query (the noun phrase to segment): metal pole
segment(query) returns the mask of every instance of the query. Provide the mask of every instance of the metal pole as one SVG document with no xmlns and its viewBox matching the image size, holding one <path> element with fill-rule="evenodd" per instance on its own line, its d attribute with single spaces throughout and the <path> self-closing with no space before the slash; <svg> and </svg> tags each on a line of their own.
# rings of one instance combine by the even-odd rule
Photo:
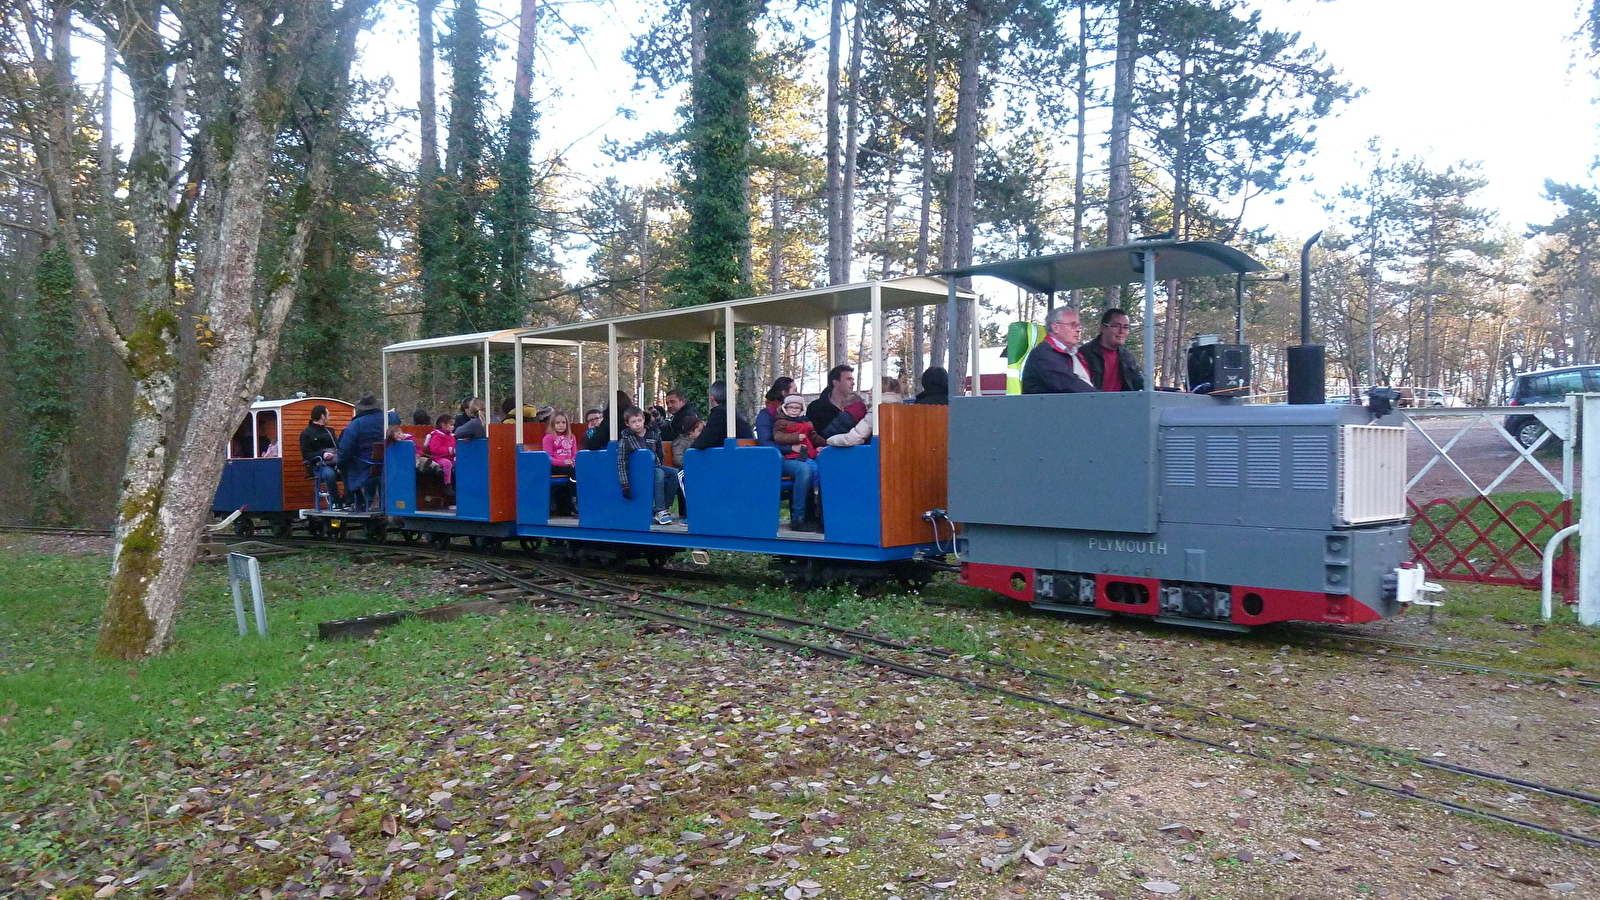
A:
<svg viewBox="0 0 1600 900">
<path fill-rule="evenodd" d="M 1244 341 L 1244 273 L 1239 271 L 1236 275 L 1236 343 L 1242 345 Z"/>
<path fill-rule="evenodd" d="M 619 418 L 621 413 L 615 401 L 618 370 L 615 323 L 607 323 L 608 352 L 608 383 L 606 407 L 608 409 L 610 436 L 613 441 L 620 439 Z"/>
<path fill-rule="evenodd" d="M 976 295 L 968 302 L 971 310 L 972 326 L 970 333 L 970 354 L 968 370 L 973 396 L 982 396 L 981 383 L 981 367 L 979 356 L 981 338 L 979 324 L 979 307 Z"/>
<path fill-rule="evenodd" d="M 1592 510 L 1582 515 L 1580 522 L 1579 581 L 1579 622 L 1586 626 L 1600 625 L 1600 516 Z M 1585 393 L 1582 402 L 1582 432 L 1586 448 L 1600 447 L 1600 394 Z M 1582 497 L 1600 497 L 1600 460 L 1595 453 L 1585 452 L 1582 467 Z"/>
<path fill-rule="evenodd" d="M 879 421 L 878 412 L 882 402 L 882 387 L 886 378 L 883 342 L 881 295 L 881 285 L 875 281 L 870 288 L 870 314 L 872 318 L 872 361 L 873 371 L 878 383 L 873 386 L 873 412 L 875 427 Z"/>
<path fill-rule="evenodd" d="M 953 369 L 955 361 L 958 357 L 957 350 L 959 337 L 957 305 L 957 284 L 954 276 L 948 276 L 947 287 L 947 335 L 948 353 L 947 357 L 948 369 Z M 976 394 L 977 385 L 972 385 L 973 394 Z"/>
<path fill-rule="evenodd" d="M 576 375 L 577 387 L 577 408 L 574 412 L 576 417 L 582 417 L 586 415 L 586 407 L 584 399 L 584 376 L 585 372 L 583 356 L 583 343 L 579 342 L 576 349 L 577 359 L 577 371 Z"/>
<path fill-rule="evenodd" d="M 1301 255 L 1301 345 L 1311 345 L 1311 302 L 1310 251 L 1324 233 L 1320 230 L 1303 244 Z"/>
<path fill-rule="evenodd" d="M 228 557 L 228 563 L 230 582 L 236 617 L 238 632 L 241 638 L 246 636 L 247 628 L 240 583 L 242 560 L 246 558 L 244 554 L 230 553 Z"/>
<path fill-rule="evenodd" d="M 381 354 L 381 376 L 382 382 L 381 387 L 383 395 L 383 406 L 384 410 L 390 409 L 389 396 L 389 379 L 388 360 L 389 354 L 385 352 Z"/>
<path fill-rule="evenodd" d="M 491 386 L 491 346 L 489 340 L 485 340 L 483 347 L 483 391 L 482 395 L 485 409 L 484 414 L 485 425 L 493 421 L 492 417 L 494 408 L 490 394 Z"/>
<path fill-rule="evenodd" d="M 513 420 L 515 424 L 514 445 L 520 449 L 523 443 L 524 432 L 522 416 L 524 398 L 522 381 L 523 369 L 523 338 L 517 334 L 514 338 L 514 407 Z"/>
<path fill-rule="evenodd" d="M 1143 363 L 1144 391 L 1155 391 L 1154 364 L 1155 360 L 1154 298 L 1156 253 L 1146 249 L 1142 254 L 1142 265 L 1144 280 Z"/>
<path fill-rule="evenodd" d="M 259 561 L 254 557 L 246 557 L 250 580 L 254 611 L 258 635 L 263 638 L 268 637 L 268 632 L 264 602 L 264 593 L 262 588 Z"/>
<path fill-rule="evenodd" d="M 724 307 L 725 315 L 724 380 L 726 384 L 726 426 L 725 439 L 736 439 L 736 388 L 734 374 L 735 364 L 734 337 L 734 315 L 731 307 Z"/>
</svg>

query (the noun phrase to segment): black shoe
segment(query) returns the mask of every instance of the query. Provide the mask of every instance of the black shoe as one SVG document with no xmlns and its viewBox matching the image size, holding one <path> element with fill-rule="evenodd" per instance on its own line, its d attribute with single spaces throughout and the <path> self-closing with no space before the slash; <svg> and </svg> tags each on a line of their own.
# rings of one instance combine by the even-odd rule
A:
<svg viewBox="0 0 1600 900">
<path fill-rule="evenodd" d="M 808 522 L 804 521 L 791 521 L 789 529 L 793 532 L 816 532 L 815 526 Z"/>
</svg>

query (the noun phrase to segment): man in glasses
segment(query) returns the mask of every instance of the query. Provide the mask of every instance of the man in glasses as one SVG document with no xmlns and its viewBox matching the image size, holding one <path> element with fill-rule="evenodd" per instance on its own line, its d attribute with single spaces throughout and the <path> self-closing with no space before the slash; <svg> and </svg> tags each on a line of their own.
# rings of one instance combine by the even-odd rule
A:
<svg viewBox="0 0 1600 900">
<path fill-rule="evenodd" d="M 1100 317 L 1101 327 L 1098 337 L 1080 346 L 1080 355 L 1090 374 L 1090 380 L 1100 391 L 1141 391 L 1144 386 L 1140 365 L 1126 346 L 1131 327 L 1130 318 L 1121 308 L 1109 308 Z"/>
</svg>

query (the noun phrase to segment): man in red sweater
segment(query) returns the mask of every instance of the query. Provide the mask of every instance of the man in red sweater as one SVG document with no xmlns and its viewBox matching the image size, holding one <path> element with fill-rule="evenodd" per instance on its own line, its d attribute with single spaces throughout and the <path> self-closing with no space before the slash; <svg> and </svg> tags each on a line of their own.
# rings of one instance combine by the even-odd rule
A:
<svg viewBox="0 0 1600 900">
<path fill-rule="evenodd" d="M 1080 355 L 1091 376 L 1090 380 L 1099 390 L 1107 392 L 1124 391 L 1139 391 L 1143 389 L 1143 377 L 1139 365 L 1126 346 L 1132 324 L 1127 314 L 1119 308 L 1109 308 L 1101 316 L 1101 329 L 1097 337 L 1079 347 Z"/>
</svg>

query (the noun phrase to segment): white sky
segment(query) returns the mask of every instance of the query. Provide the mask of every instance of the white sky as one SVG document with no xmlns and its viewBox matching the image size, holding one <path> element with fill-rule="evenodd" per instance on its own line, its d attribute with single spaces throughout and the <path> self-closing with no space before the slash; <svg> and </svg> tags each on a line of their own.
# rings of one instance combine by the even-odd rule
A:
<svg viewBox="0 0 1600 900">
<path fill-rule="evenodd" d="M 1475 0 L 1253 0 L 1267 26 L 1302 33 L 1302 43 L 1314 43 L 1365 94 L 1317 127 L 1318 152 L 1300 168 L 1309 181 L 1252 203 L 1248 223 L 1296 241 L 1331 223 L 1321 200 L 1357 178 L 1367 142 L 1375 136 L 1404 157 L 1421 156 L 1437 168 L 1459 160 L 1480 160 L 1489 182 L 1483 205 L 1500 213 L 1501 222 L 1516 229 L 1550 217 L 1550 206 L 1540 199 L 1544 178 L 1593 184 L 1589 168 L 1600 145 L 1594 96 L 1600 95 L 1600 83 L 1576 65 L 1578 45 L 1572 40 L 1580 0 L 1522 0 L 1510 6 Z M 642 162 L 619 169 L 598 150 L 606 137 L 628 143 L 652 129 L 673 128 L 676 100 L 634 90 L 634 74 L 621 58 L 648 7 L 633 0 L 553 6 L 555 16 L 587 30 L 579 43 L 546 42 L 537 82 L 541 97 L 540 139 L 543 151 L 565 150 L 575 178 L 595 181 L 611 173 L 630 183 L 663 176 L 662 167 Z M 369 43 L 364 65 L 368 74 L 394 77 L 396 104 L 415 104 L 415 22 L 410 9 L 391 10 Z M 485 11 L 514 6 L 512 0 L 484 0 Z M 506 14 L 500 39 L 510 45 L 513 18 Z M 637 119 L 617 114 L 620 107 L 635 111 Z"/>
</svg>

